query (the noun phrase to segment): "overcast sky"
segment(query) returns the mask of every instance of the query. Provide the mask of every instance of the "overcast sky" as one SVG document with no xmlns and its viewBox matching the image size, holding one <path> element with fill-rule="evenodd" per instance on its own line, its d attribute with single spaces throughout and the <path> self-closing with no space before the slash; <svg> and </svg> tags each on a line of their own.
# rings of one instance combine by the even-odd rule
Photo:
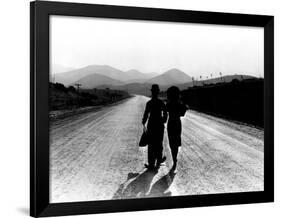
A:
<svg viewBox="0 0 281 218">
<path fill-rule="evenodd" d="M 264 63 L 263 58 L 263 28 L 216 25 L 194 24 L 181 23 L 123 20 L 114 19 L 86 18 L 62 16 L 51 16 L 50 28 L 51 44 L 51 66 L 57 65 L 69 68 L 78 68 L 90 65 L 108 65 L 123 70 L 136 69 L 142 72 L 147 73 L 152 72 L 161 73 L 172 68 L 177 68 L 196 78 L 200 75 L 206 76 L 211 73 L 215 76 L 222 72 L 224 75 L 229 74 L 246 74 L 260 77 L 264 75 L 263 70 Z"/>
</svg>

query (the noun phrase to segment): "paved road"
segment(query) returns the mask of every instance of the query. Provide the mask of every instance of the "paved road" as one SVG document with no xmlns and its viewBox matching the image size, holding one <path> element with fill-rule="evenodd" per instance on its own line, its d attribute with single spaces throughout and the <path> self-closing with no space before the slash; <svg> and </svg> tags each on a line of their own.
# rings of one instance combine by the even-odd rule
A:
<svg viewBox="0 0 281 218">
<path fill-rule="evenodd" d="M 50 134 L 51 168 L 51 202 L 66 202 L 115 199 L 143 197 L 152 197 L 232 192 L 255 191 L 263 190 L 263 161 L 264 157 L 263 148 L 263 131 L 246 125 L 238 124 L 193 111 L 188 111 L 182 119 L 183 128 L 182 137 L 182 146 L 179 154 L 178 173 L 174 174 L 169 171 L 172 164 L 166 132 L 164 139 L 164 151 L 168 159 L 157 173 L 147 172 L 142 165 L 146 162 L 146 148 L 138 148 L 138 142 L 142 132 L 141 120 L 147 98 L 143 96 L 136 96 L 113 106 L 107 107 L 99 111 L 82 114 L 57 121 L 51 124 Z"/>
</svg>

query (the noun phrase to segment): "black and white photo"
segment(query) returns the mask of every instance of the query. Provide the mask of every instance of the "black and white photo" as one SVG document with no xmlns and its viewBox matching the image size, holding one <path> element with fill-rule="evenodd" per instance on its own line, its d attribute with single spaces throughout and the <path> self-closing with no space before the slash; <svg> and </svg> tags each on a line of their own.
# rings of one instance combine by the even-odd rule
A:
<svg viewBox="0 0 281 218">
<path fill-rule="evenodd" d="M 50 166 L 51 202 L 66 202 L 189 195 L 258 191 L 264 191 L 264 169 L 263 92 L 264 70 L 263 29 L 259 27 L 248 27 L 160 22 L 55 16 L 51 16 L 50 21 L 51 60 L 49 108 L 50 112 Z M 147 131 L 147 146 L 143 147 L 138 146 L 143 131 Z"/>
</svg>

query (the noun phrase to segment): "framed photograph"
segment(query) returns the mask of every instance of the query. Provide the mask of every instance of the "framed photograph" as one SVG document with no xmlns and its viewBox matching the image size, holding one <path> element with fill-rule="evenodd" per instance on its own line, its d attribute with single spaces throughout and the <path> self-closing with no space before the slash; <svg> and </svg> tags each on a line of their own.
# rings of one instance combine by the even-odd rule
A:
<svg viewBox="0 0 281 218">
<path fill-rule="evenodd" d="M 30 4 L 31 99 L 30 172 L 30 216 L 53 216 L 176 208 L 268 202 L 274 201 L 273 117 L 274 29 L 274 16 L 131 7 L 54 2 L 35 1 Z"/>
</svg>

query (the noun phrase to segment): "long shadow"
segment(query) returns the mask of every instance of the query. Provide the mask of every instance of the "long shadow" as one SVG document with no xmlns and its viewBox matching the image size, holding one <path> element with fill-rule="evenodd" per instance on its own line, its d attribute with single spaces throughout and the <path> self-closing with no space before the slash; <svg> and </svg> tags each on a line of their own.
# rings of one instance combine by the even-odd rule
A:
<svg viewBox="0 0 281 218">
<path fill-rule="evenodd" d="M 173 170 L 170 170 L 169 173 L 164 176 L 156 182 L 154 184 L 151 188 L 149 195 L 146 197 L 163 197 L 170 196 L 172 195 L 171 191 L 167 191 L 171 185 L 173 181 L 176 174 L 175 174 Z"/>
<path fill-rule="evenodd" d="M 113 199 L 119 199 L 136 198 L 140 198 L 145 197 L 148 191 L 149 191 L 150 185 L 153 179 L 153 178 L 157 173 L 157 171 L 155 171 L 145 170 L 144 172 L 140 173 L 129 173 L 126 181 L 120 185 L 118 189 L 115 193 L 113 197 Z"/>
</svg>

